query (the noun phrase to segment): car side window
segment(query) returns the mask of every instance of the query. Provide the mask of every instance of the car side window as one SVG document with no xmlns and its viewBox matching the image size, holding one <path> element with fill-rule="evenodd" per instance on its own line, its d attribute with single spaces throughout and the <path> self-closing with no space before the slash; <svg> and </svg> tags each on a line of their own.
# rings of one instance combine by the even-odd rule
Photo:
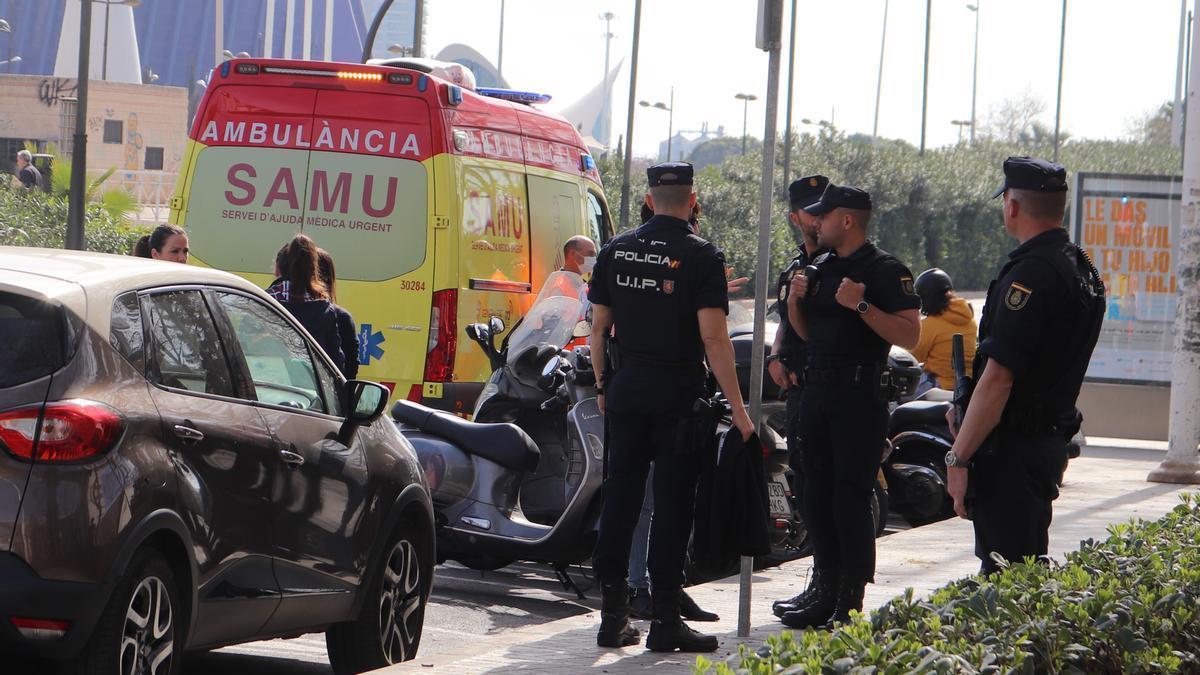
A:
<svg viewBox="0 0 1200 675">
<path fill-rule="evenodd" d="M 164 386 L 195 392 L 234 397 L 234 387 L 224 349 L 204 299 L 199 291 L 172 291 L 152 295 L 147 298 L 148 315 L 151 329 L 153 357 L 155 366 L 151 379 Z"/>
<path fill-rule="evenodd" d="M 611 238 L 613 231 L 603 204 L 593 191 L 588 190 L 587 195 L 588 236 L 600 246 Z"/>
<path fill-rule="evenodd" d="M 139 301 L 136 292 L 129 292 L 119 296 L 114 300 L 110 322 L 110 342 L 114 349 L 120 354 L 140 373 L 145 373 L 145 358 L 143 341 L 143 326 Z"/>
<path fill-rule="evenodd" d="M 258 401 L 274 405 L 338 415 L 341 408 L 336 396 L 330 398 L 318 375 L 317 367 L 324 364 L 314 363 L 308 343 L 300 333 L 274 309 L 265 303 L 241 294 L 217 292 L 218 302 L 226 314 L 244 355 Z"/>
</svg>

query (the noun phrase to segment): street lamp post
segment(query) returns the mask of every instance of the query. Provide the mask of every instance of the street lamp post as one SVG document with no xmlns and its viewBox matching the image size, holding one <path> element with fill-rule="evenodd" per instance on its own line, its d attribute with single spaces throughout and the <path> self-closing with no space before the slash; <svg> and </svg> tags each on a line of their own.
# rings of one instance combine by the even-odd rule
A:
<svg viewBox="0 0 1200 675">
<path fill-rule="evenodd" d="M 630 176 L 632 165 L 632 144 L 634 124 L 636 93 L 636 84 L 639 48 L 641 11 L 642 0 L 635 0 L 630 77 L 629 96 L 627 110 L 627 127 L 625 137 L 623 176 L 621 195 L 621 210 L 620 221 L 622 230 L 627 228 L 629 220 L 630 192 Z"/>
<path fill-rule="evenodd" d="M 929 65 L 930 43 L 931 19 L 931 6 L 932 0 L 926 0 L 927 4 L 926 9 L 923 84 L 921 122 L 920 145 L 919 154 L 923 155 L 926 147 L 927 107 L 928 95 Z"/>
<path fill-rule="evenodd" d="M 1065 36 L 1067 12 L 1067 0 L 1063 0 L 1062 5 L 1060 36 L 1060 45 L 1058 77 L 1055 117 L 1055 124 L 1053 141 L 1054 145 L 1053 150 L 1053 161 L 1057 163 L 1059 152 L 1062 92 L 1065 46 Z"/>
<path fill-rule="evenodd" d="M 126 5 L 135 8 L 140 6 L 141 0 L 91 0 L 105 5 L 105 14 L 104 35 L 102 65 L 102 80 L 107 80 L 108 42 L 110 9 L 112 5 Z"/>
<path fill-rule="evenodd" d="M 951 124 L 958 127 L 958 144 L 961 144 L 963 140 L 963 129 L 966 127 L 971 127 L 973 132 L 973 125 L 971 120 L 952 120 Z"/>
<path fill-rule="evenodd" d="M 500 7 L 499 34 L 497 71 L 502 77 L 503 69 L 504 29 L 505 11 L 505 0 L 501 0 Z"/>
<path fill-rule="evenodd" d="M 602 84 L 603 93 L 602 110 L 602 121 L 601 138 L 596 139 L 604 145 L 607 152 L 610 145 L 611 135 L 611 94 L 609 76 L 611 39 L 616 36 L 611 32 L 611 21 L 617 17 L 612 11 L 600 14 L 599 18 L 605 22 L 605 51 L 604 70 Z"/>
<path fill-rule="evenodd" d="M 790 9 L 789 45 L 788 66 L 787 99 L 786 104 L 783 158 L 783 183 L 785 187 L 790 185 L 792 122 L 794 79 L 797 0 L 791 0 Z"/>
<path fill-rule="evenodd" d="M 878 131 L 881 96 L 882 78 L 886 40 L 889 0 L 885 0 L 881 38 L 881 42 L 876 91 L 874 116 L 872 137 L 874 141 L 878 141 Z"/>
<path fill-rule="evenodd" d="M 757 99 L 757 95 L 752 94 L 739 93 L 735 95 L 735 99 L 744 101 L 744 117 L 741 155 L 745 156 L 747 149 L 747 141 L 748 103 Z"/>
<path fill-rule="evenodd" d="M 67 249 L 84 250 L 86 246 L 84 225 L 86 172 L 86 153 L 87 145 L 86 122 L 87 112 L 92 4 L 89 0 L 80 3 L 80 29 L 78 59 L 77 100 L 75 114 L 68 207 L 68 218 L 65 245 Z"/>
<path fill-rule="evenodd" d="M 669 116 L 669 122 L 666 161 L 670 162 L 672 155 L 673 123 L 673 86 L 671 86 L 669 104 L 665 104 L 661 102 L 656 102 L 652 104 L 650 102 L 643 100 L 639 102 L 639 106 L 667 111 Z"/>
<path fill-rule="evenodd" d="M 975 139 L 976 123 L 977 119 L 976 114 L 977 88 L 978 60 L 979 33 L 981 0 L 976 0 L 976 4 L 967 4 L 966 7 L 975 14 L 974 54 L 973 59 L 972 98 L 970 124 L 970 142 L 974 145 Z"/>
</svg>

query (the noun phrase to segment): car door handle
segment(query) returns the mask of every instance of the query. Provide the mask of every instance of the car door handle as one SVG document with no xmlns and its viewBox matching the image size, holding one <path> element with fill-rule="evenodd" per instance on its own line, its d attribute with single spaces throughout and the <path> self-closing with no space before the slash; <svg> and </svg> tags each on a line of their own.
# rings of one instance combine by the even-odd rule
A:
<svg viewBox="0 0 1200 675">
<path fill-rule="evenodd" d="M 303 456 L 290 450 L 280 450 L 279 455 L 285 464 L 293 468 L 299 467 L 305 463 L 305 460 Z"/>
<path fill-rule="evenodd" d="M 187 445 L 195 444 L 204 439 L 204 433 L 198 430 L 184 425 L 176 424 L 173 428 L 174 434 Z"/>
</svg>

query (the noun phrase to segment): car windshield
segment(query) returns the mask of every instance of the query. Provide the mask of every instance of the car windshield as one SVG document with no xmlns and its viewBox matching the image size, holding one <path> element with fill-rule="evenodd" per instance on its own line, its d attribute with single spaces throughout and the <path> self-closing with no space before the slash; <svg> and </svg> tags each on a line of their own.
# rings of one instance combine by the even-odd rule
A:
<svg viewBox="0 0 1200 675">
<path fill-rule="evenodd" d="M 576 324 L 583 318 L 586 295 L 586 284 L 580 276 L 572 272 L 558 271 L 548 277 L 530 310 L 513 332 L 509 340 L 508 359 L 509 365 L 530 346 L 550 345 L 556 348 L 564 347 L 572 338 Z"/>
</svg>

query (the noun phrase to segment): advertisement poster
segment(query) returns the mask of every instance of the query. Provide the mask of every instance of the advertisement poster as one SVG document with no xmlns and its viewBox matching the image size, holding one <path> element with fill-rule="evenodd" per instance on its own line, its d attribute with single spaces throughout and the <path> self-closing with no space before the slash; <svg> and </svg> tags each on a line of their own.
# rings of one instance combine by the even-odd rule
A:
<svg viewBox="0 0 1200 675">
<path fill-rule="evenodd" d="M 1089 381 L 1135 384 L 1170 384 L 1176 308 L 1178 300 L 1175 255 L 1180 223 L 1182 178 L 1178 176 L 1158 176 L 1081 173 L 1076 176 L 1072 213 L 1073 239 L 1090 254 L 1105 284 L 1107 309 L 1099 340 L 1086 374 Z"/>
</svg>

